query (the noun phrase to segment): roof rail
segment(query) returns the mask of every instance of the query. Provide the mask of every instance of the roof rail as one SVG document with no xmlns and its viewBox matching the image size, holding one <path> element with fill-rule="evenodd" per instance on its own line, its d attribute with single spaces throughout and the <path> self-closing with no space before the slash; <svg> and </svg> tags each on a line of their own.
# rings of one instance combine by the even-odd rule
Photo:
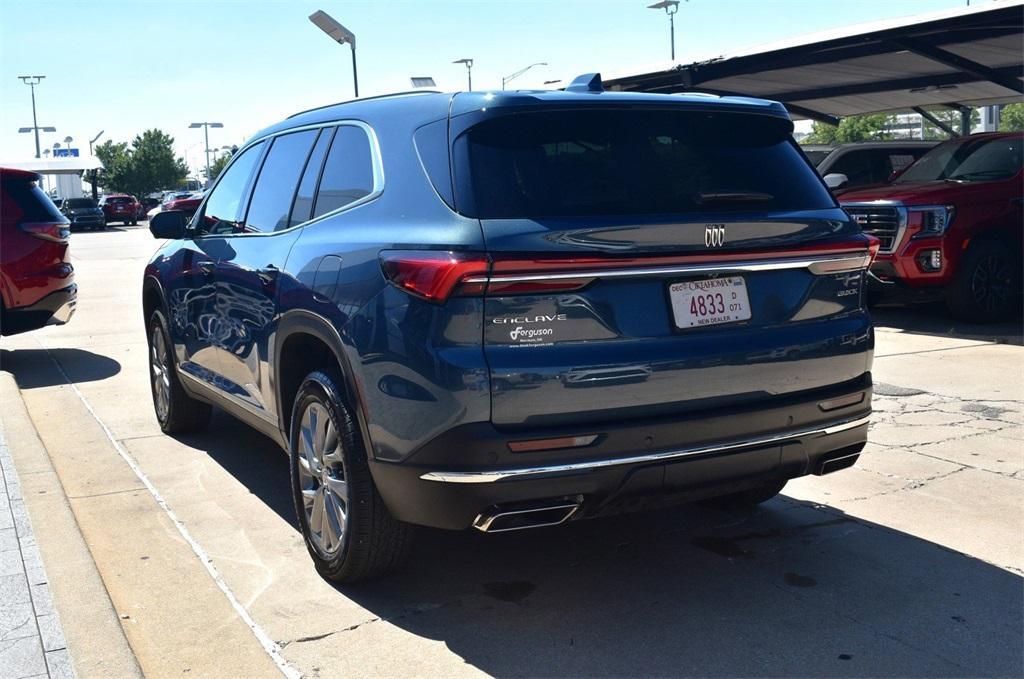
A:
<svg viewBox="0 0 1024 679">
<path fill-rule="evenodd" d="M 297 112 L 287 117 L 289 119 L 308 113 L 344 104 L 395 97 L 417 94 L 439 94 L 443 91 L 436 89 L 429 89 L 419 88 L 414 90 L 403 91 L 353 99 L 328 104 Z"/>
<path fill-rule="evenodd" d="M 600 73 L 588 73 L 576 77 L 564 90 L 574 92 L 603 92 L 604 90 Z"/>
</svg>

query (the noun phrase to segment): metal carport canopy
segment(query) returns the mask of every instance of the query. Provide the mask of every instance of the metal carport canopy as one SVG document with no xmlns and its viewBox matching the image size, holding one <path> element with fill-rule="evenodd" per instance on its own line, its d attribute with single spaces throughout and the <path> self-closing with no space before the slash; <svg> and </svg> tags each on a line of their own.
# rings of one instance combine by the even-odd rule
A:
<svg viewBox="0 0 1024 679">
<path fill-rule="evenodd" d="M 1024 101 L 1024 31 L 1024 0 L 991 0 L 970 7 L 850 26 L 767 44 L 691 64 L 666 64 L 605 78 L 606 89 L 666 93 L 691 92 L 758 97 L 783 102 L 794 116 L 836 124 L 839 117 L 880 112 L 910 111 L 921 108 L 977 106 Z"/>
</svg>

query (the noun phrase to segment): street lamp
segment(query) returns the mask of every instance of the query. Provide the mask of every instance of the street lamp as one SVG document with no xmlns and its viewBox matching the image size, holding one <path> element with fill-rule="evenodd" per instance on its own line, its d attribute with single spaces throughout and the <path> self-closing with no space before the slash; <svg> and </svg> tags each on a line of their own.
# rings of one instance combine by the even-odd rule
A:
<svg viewBox="0 0 1024 679">
<path fill-rule="evenodd" d="M 451 62 L 454 64 L 465 64 L 467 69 L 468 87 L 468 91 L 472 91 L 472 79 L 471 72 L 474 61 L 472 58 L 463 58 Z"/>
<path fill-rule="evenodd" d="M 189 125 L 190 130 L 202 127 L 204 131 L 205 158 L 206 162 L 206 181 L 208 186 L 210 179 L 210 152 L 208 136 L 208 128 L 224 128 L 223 124 L 218 122 L 196 122 Z"/>
<path fill-rule="evenodd" d="M 39 84 L 47 76 L 35 75 L 33 76 L 17 76 L 23 83 L 29 85 L 31 89 L 31 95 L 33 115 L 33 126 L 30 128 L 19 128 L 19 133 L 26 133 L 34 130 L 35 136 L 36 158 L 40 159 L 40 146 L 39 131 L 52 132 L 56 131 L 54 127 L 39 127 L 37 122 L 35 98 L 34 95 L 34 87 Z"/>
<path fill-rule="evenodd" d="M 68 154 L 70 158 L 71 145 L 70 147 L 70 145 L 73 140 L 74 139 L 70 136 L 66 136 L 64 139 L 64 143 L 67 144 Z"/>
<path fill-rule="evenodd" d="M 504 90 L 507 83 L 523 74 L 535 66 L 548 65 L 547 62 L 538 62 L 529 65 L 508 76 L 502 77 L 502 85 L 501 89 Z"/>
<path fill-rule="evenodd" d="M 321 10 L 318 10 L 309 16 L 309 20 L 334 40 L 340 44 L 348 43 L 351 48 L 354 92 L 355 98 L 359 98 L 356 56 L 356 46 L 355 35 L 325 12 Z"/>
<path fill-rule="evenodd" d="M 674 16 L 678 10 L 679 0 L 661 0 L 647 7 L 650 9 L 664 9 L 670 20 L 670 31 L 671 57 L 674 62 L 675 58 L 674 23 Z"/>
<path fill-rule="evenodd" d="M 91 157 L 93 154 L 93 145 L 103 134 L 105 130 L 101 130 L 94 138 L 89 141 L 89 151 Z"/>
</svg>

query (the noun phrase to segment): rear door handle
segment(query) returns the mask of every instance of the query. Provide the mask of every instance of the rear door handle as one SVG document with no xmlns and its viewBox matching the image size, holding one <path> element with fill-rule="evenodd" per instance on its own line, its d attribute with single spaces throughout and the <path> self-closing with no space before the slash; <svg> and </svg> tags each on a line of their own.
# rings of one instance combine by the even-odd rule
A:
<svg viewBox="0 0 1024 679">
<path fill-rule="evenodd" d="M 267 266 L 256 271 L 257 276 L 263 284 L 268 286 L 276 282 L 280 270 L 275 265 L 267 265 Z"/>
</svg>

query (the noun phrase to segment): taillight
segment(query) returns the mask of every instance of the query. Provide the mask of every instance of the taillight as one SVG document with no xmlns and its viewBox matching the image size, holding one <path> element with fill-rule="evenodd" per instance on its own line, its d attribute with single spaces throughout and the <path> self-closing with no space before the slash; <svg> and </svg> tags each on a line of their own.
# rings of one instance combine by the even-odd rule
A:
<svg viewBox="0 0 1024 679">
<path fill-rule="evenodd" d="M 65 243 L 69 240 L 70 231 L 69 224 L 62 222 L 31 222 L 19 224 L 19 229 L 31 236 L 44 240 L 61 243 Z"/>
<path fill-rule="evenodd" d="M 433 302 L 444 303 L 460 287 L 459 294 L 481 294 L 486 284 L 488 261 L 485 255 L 478 253 L 443 251 L 383 251 L 381 255 L 382 268 L 386 276 L 393 284 L 406 291 Z M 474 276 L 484 276 L 484 283 L 470 283 L 466 280 Z"/>
</svg>

